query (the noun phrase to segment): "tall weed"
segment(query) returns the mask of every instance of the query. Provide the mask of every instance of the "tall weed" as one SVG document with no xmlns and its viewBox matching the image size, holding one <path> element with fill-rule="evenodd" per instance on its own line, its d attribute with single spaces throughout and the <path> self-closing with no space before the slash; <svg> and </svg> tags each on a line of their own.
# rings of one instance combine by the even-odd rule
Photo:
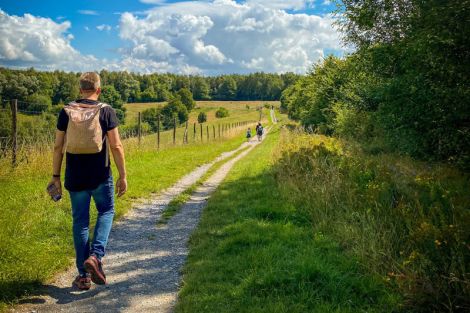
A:
<svg viewBox="0 0 470 313">
<path fill-rule="evenodd" d="M 311 135 L 298 131 L 284 130 L 279 146 L 275 153 L 277 181 L 286 199 L 295 203 L 296 207 L 309 213 L 313 231 L 334 236 L 348 252 L 360 257 L 366 267 L 380 274 L 403 293 L 408 301 L 407 305 L 418 311 L 443 311 L 452 312 L 463 311 L 470 308 L 470 295 L 468 267 L 469 262 L 470 217 L 469 176 L 449 166 L 419 162 L 406 157 L 389 154 L 369 155 L 356 144 L 320 135 Z"/>
</svg>

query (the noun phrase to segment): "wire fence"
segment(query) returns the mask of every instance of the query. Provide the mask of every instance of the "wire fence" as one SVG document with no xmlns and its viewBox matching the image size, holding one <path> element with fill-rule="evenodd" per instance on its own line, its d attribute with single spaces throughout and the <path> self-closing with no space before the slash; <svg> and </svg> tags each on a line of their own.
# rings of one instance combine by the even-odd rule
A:
<svg viewBox="0 0 470 313">
<path fill-rule="evenodd" d="M 43 153 L 50 153 L 53 145 L 57 119 L 57 115 L 46 112 L 27 109 L 30 105 L 39 105 L 29 102 L 3 99 L 0 103 L 0 159 L 6 159 L 11 158 L 11 163 L 13 167 L 23 162 L 29 162 L 35 155 Z M 227 123 L 222 120 L 216 122 L 202 123 L 179 123 L 175 117 L 172 124 L 167 122 L 163 128 L 163 116 L 157 117 L 156 128 L 151 129 L 147 123 L 143 123 L 140 111 L 133 126 L 124 125 L 120 130 L 123 142 L 133 147 L 144 147 L 158 150 L 165 147 L 179 145 L 186 145 L 190 143 L 214 143 L 222 139 L 232 136 L 240 135 L 243 129 L 253 126 L 258 121 L 252 120 L 239 121 Z"/>
</svg>

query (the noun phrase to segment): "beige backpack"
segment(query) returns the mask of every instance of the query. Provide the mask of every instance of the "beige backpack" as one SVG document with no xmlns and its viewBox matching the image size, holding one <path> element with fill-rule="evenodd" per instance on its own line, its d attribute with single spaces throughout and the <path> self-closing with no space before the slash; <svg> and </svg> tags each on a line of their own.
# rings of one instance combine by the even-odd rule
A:
<svg viewBox="0 0 470 313">
<path fill-rule="evenodd" d="M 108 106 L 108 104 L 100 103 L 93 105 L 73 102 L 63 108 L 64 109 L 69 118 L 66 134 L 64 150 L 73 154 L 93 154 L 101 151 L 105 142 L 106 136 L 103 141 L 102 129 L 99 121 L 101 108 Z"/>
</svg>

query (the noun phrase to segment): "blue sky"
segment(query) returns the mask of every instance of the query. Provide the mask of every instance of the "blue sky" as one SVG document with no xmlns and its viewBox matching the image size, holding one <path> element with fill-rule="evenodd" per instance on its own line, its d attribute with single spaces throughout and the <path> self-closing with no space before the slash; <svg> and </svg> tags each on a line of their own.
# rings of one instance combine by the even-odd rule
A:
<svg viewBox="0 0 470 313">
<path fill-rule="evenodd" d="M 334 4 L 324 0 L 251 0 L 241 1 L 221 0 L 202 1 L 128 0 L 103 1 L 89 0 L 80 1 L 32 0 L 0 0 L 0 7 L 2 11 L 0 35 L 0 65 L 10 67 L 34 67 L 47 70 L 58 69 L 78 71 L 105 68 L 115 70 L 122 69 L 141 72 L 166 72 L 214 74 L 234 72 L 244 73 L 256 71 L 279 72 L 292 71 L 303 72 L 314 62 L 328 53 L 340 55 L 343 51 L 329 15 L 334 9 Z M 49 43 L 52 37 L 59 38 L 59 42 Z M 26 18 L 24 14 L 29 14 L 32 18 Z"/>
</svg>

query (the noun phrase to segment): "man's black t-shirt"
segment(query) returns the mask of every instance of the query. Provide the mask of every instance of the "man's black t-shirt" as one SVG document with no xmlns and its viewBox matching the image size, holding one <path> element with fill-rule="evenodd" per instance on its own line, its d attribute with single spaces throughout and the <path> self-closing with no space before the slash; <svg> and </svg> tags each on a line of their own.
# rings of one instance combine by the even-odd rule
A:
<svg viewBox="0 0 470 313">
<path fill-rule="evenodd" d="M 108 147 L 108 140 L 106 139 L 102 149 L 99 153 L 93 154 L 76 154 L 66 153 L 65 188 L 70 191 L 80 191 L 94 189 L 100 184 L 104 182 L 111 174 L 110 161 L 106 162 L 106 150 Z M 107 106 L 100 109 L 100 123 L 103 134 L 103 141 L 107 132 L 118 126 L 119 122 L 115 112 L 111 107 Z M 69 117 L 63 108 L 59 113 L 57 129 L 61 131 L 67 131 Z M 86 99 L 76 100 L 77 103 L 96 104 L 100 102 Z"/>
</svg>

